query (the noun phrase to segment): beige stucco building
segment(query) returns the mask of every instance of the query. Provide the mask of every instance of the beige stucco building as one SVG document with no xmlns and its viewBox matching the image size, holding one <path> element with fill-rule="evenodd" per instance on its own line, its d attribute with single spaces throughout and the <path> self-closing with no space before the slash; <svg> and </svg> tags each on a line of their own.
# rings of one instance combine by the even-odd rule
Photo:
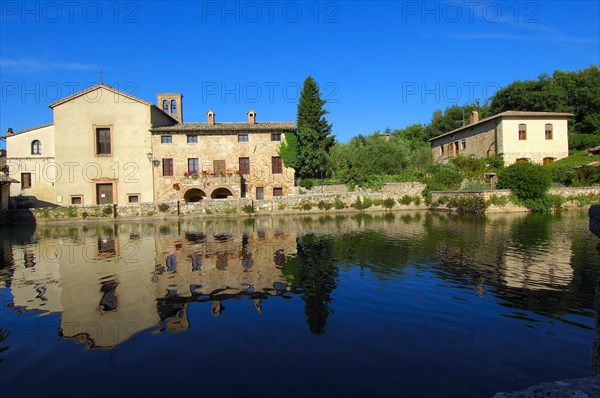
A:
<svg viewBox="0 0 600 398">
<path fill-rule="evenodd" d="M 249 193 L 260 199 L 290 193 L 294 183 L 293 169 L 284 168 L 278 155 L 279 145 L 286 131 L 294 131 L 294 123 L 257 123 L 254 111 L 248 112 L 248 123 L 215 123 L 212 110 L 208 123 L 183 123 L 182 95 L 178 93 L 157 94 L 158 106 L 120 91 L 101 83 L 51 104 L 53 123 L 17 132 L 10 129 L 5 136 L 8 154 L 7 163 L 10 176 L 19 180 L 21 184 L 13 184 L 10 193 L 18 205 L 26 207 L 121 204 L 174 200 L 198 200 L 204 197 L 215 199 L 230 197 L 243 197 Z M 184 177 L 184 172 L 189 172 L 190 177 Z"/>
<path fill-rule="evenodd" d="M 574 115 L 569 113 L 540 112 L 508 111 L 480 120 L 478 113 L 474 110 L 469 124 L 429 140 L 431 142 L 434 162 L 446 162 L 457 155 L 483 157 L 502 154 L 506 165 L 521 161 L 525 161 L 543 164 L 547 164 L 568 156 L 568 118 Z"/>
</svg>

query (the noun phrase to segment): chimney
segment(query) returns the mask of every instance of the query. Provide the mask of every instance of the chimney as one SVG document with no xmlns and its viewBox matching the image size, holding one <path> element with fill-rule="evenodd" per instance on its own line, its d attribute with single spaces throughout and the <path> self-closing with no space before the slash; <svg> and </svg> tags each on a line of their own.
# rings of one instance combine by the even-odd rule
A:
<svg viewBox="0 0 600 398">
<path fill-rule="evenodd" d="M 209 109 L 206 114 L 207 114 L 207 121 L 209 125 L 214 125 L 215 123 L 215 113 L 211 110 Z"/>
<path fill-rule="evenodd" d="M 474 110 L 474 111 L 471 112 L 470 120 L 470 124 L 478 123 L 479 121 L 479 116 L 478 112 Z"/>
<path fill-rule="evenodd" d="M 14 133 L 12 128 L 9 127 L 7 130 L 6 134 L 9 135 Z"/>
<path fill-rule="evenodd" d="M 255 124 L 256 122 L 256 114 L 252 109 L 247 112 L 248 120 L 248 124 Z"/>
</svg>

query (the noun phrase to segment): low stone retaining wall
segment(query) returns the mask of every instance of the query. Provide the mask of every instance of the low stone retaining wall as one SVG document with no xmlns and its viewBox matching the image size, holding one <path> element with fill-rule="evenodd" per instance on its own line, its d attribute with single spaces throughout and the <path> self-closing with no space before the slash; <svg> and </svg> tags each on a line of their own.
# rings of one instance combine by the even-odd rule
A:
<svg viewBox="0 0 600 398">
<path fill-rule="evenodd" d="M 41 222 L 49 220 L 104 219 L 146 217 L 209 216 L 244 216 L 250 214 L 266 215 L 279 214 L 332 213 L 364 211 L 405 210 L 423 210 L 433 208 L 443 210 L 457 210 L 450 205 L 451 199 L 480 198 L 486 212 L 503 212 L 528 211 L 528 209 L 514 204 L 508 199 L 511 194 L 509 190 L 471 191 L 446 191 L 432 192 L 430 205 L 420 196 L 426 185 L 419 183 L 385 184 L 380 193 L 367 190 L 348 191 L 347 186 L 324 186 L 324 191 L 328 188 L 332 191 L 320 193 L 320 187 L 313 187 L 308 193 L 275 198 L 267 200 L 256 200 L 248 198 L 212 200 L 208 199 L 194 203 L 179 202 L 147 203 L 132 205 L 78 206 L 28 209 L 6 212 L 7 221 L 24 222 Z M 600 204 L 600 187 L 587 187 L 583 188 L 552 188 L 550 194 L 561 195 L 566 199 L 584 196 L 588 197 L 596 195 Z M 565 207 L 581 207 L 581 202 L 573 200 L 565 202 Z"/>
</svg>

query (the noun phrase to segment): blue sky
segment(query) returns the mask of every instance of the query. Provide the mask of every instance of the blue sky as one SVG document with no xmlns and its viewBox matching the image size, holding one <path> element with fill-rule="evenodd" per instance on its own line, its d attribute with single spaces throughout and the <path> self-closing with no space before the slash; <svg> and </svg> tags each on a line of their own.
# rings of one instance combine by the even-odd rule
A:
<svg viewBox="0 0 600 398">
<path fill-rule="evenodd" d="M 205 121 L 205 111 L 214 109 L 218 121 L 244 121 L 247 109 L 255 109 L 259 121 L 295 121 L 299 89 L 309 73 L 319 82 L 335 135 L 341 141 L 387 128 L 401 128 L 414 123 L 427 123 L 435 109 L 486 98 L 512 81 L 535 78 L 542 73 L 552 73 L 555 69 L 578 70 L 600 63 L 600 9 L 598 1 L 498 2 L 469 1 L 443 2 L 297 2 L 293 1 L 215 2 L 112 1 L 38 2 L 4 1 L 0 3 L 0 130 L 3 134 L 9 126 L 16 131 L 53 121 L 49 103 L 99 82 L 99 68 L 103 68 L 103 82 L 154 103 L 158 92 L 183 92 L 184 121 Z"/>
</svg>

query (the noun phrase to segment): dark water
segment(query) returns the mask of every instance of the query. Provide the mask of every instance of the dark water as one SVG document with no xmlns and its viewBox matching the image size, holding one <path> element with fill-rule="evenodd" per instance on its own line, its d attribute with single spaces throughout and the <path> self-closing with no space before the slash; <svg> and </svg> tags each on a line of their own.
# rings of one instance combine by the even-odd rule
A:
<svg viewBox="0 0 600 398">
<path fill-rule="evenodd" d="M 470 218 L 438 213 L 419 212 L 382 215 L 211 221 L 191 220 L 165 222 L 42 226 L 1 230 L 0 309 L 1 327 L 10 333 L 0 344 L 0 393 L 4 397 L 258 396 L 262 397 L 363 396 L 477 397 L 524 388 L 543 381 L 588 376 L 594 332 L 594 288 L 600 265 L 595 238 L 588 232 L 586 212 L 569 212 L 553 216 L 515 214 Z"/>
</svg>

